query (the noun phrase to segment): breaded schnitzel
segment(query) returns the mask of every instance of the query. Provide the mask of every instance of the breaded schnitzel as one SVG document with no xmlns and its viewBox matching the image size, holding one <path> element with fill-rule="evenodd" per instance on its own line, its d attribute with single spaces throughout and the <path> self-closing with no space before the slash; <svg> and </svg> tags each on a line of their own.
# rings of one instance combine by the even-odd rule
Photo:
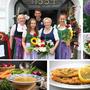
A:
<svg viewBox="0 0 90 90">
<path fill-rule="evenodd" d="M 76 85 L 83 84 L 85 83 L 82 83 L 79 79 L 79 77 L 73 77 L 67 78 L 63 78 L 55 76 L 52 76 L 52 80 L 62 83 L 67 84 Z"/>
<path fill-rule="evenodd" d="M 78 69 L 72 68 L 59 68 L 61 69 L 56 69 L 51 72 L 53 76 L 66 77 L 64 78 L 68 77 L 67 78 L 69 77 L 73 77 L 78 76 Z"/>
<path fill-rule="evenodd" d="M 51 72 L 52 76 L 51 75 L 52 80 L 62 83 L 67 84 L 76 85 L 81 84 L 85 84 L 81 82 L 78 76 L 78 69 L 76 68 L 59 68 L 57 69 L 56 69 Z"/>
</svg>

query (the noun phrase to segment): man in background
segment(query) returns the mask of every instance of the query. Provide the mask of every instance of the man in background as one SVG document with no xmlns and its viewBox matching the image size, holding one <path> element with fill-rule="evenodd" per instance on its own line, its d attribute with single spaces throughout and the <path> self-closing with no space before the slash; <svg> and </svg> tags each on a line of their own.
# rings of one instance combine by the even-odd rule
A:
<svg viewBox="0 0 90 90">
<path fill-rule="evenodd" d="M 37 21 L 38 28 L 39 30 L 44 27 L 43 22 L 41 16 L 42 18 L 42 13 L 40 9 L 35 9 L 34 15 Z"/>
</svg>

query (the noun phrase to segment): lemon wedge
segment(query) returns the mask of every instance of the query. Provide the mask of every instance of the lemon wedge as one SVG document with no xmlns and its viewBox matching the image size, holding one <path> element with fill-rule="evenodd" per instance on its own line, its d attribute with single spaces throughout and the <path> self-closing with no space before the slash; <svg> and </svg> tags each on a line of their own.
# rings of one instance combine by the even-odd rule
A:
<svg viewBox="0 0 90 90">
<path fill-rule="evenodd" d="M 85 67 L 81 67 L 78 72 L 79 80 L 80 78 L 81 82 L 86 83 L 90 83 L 90 65 L 86 65 Z"/>
</svg>

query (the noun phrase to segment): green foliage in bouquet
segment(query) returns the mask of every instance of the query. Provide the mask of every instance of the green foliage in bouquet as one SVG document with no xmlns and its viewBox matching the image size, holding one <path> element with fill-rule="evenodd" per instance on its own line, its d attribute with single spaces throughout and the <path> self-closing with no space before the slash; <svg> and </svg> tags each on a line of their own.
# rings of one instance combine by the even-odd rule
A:
<svg viewBox="0 0 90 90">
<path fill-rule="evenodd" d="M 65 42 L 68 42 L 66 41 L 70 40 L 71 36 L 70 30 L 68 29 L 64 32 L 62 32 L 62 37 Z"/>
<path fill-rule="evenodd" d="M 42 50 L 38 50 L 40 51 L 38 53 L 40 58 L 45 56 L 46 55 L 50 54 L 50 49 L 54 47 L 54 44 L 51 39 L 50 41 L 47 36 L 47 40 L 44 41 L 45 43 L 46 44 L 41 47 Z"/>
<path fill-rule="evenodd" d="M 53 40 L 48 40 L 48 38 L 47 36 L 45 40 L 43 40 L 39 37 L 37 36 L 33 36 L 35 37 L 30 38 L 29 43 L 30 41 L 30 47 L 26 48 L 31 52 L 32 51 L 36 51 L 37 53 L 38 55 L 39 53 L 40 58 L 48 54 L 49 52 L 50 54 L 50 47 L 51 49 L 54 45 L 55 44 L 51 41 Z"/>
<path fill-rule="evenodd" d="M 61 32 L 59 32 L 59 38 L 60 36 L 62 41 L 63 40 L 65 42 L 70 41 L 72 39 L 73 35 L 73 31 L 69 29 L 67 29 Z"/>
<path fill-rule="evenodd" d="M 38 39 L 39 38 L 37 34 L 35 32 L 34 36 L 33 36 L 29 34 L 28 34 L 26 38 L 28 39 L 26 40 L 30 43 L 30 47 L 26 48 L 30 51 L 33 51 L 33 48 L 36 47 Z"/>
</svg>

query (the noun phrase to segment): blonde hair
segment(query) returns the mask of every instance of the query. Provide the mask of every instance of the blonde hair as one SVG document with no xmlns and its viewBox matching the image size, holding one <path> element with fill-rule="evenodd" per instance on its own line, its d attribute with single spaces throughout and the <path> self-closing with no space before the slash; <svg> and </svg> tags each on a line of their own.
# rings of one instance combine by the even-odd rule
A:
<svg viewBox="0 0 90 90">
<path fill-rule="evenodd" d="M 48 17 L 46 17 L 43 19 L 43 23 L 44 22 L 47 20 L 51 22 L 52 24 L 52 19 Z"/>
<path fill-rule="evenodd" d="M 25 18 L 26 21 L 25 15 L 21 14 L 20 13 L 17 17 L 17 22 L 21 17 Z"/>
</svg>

